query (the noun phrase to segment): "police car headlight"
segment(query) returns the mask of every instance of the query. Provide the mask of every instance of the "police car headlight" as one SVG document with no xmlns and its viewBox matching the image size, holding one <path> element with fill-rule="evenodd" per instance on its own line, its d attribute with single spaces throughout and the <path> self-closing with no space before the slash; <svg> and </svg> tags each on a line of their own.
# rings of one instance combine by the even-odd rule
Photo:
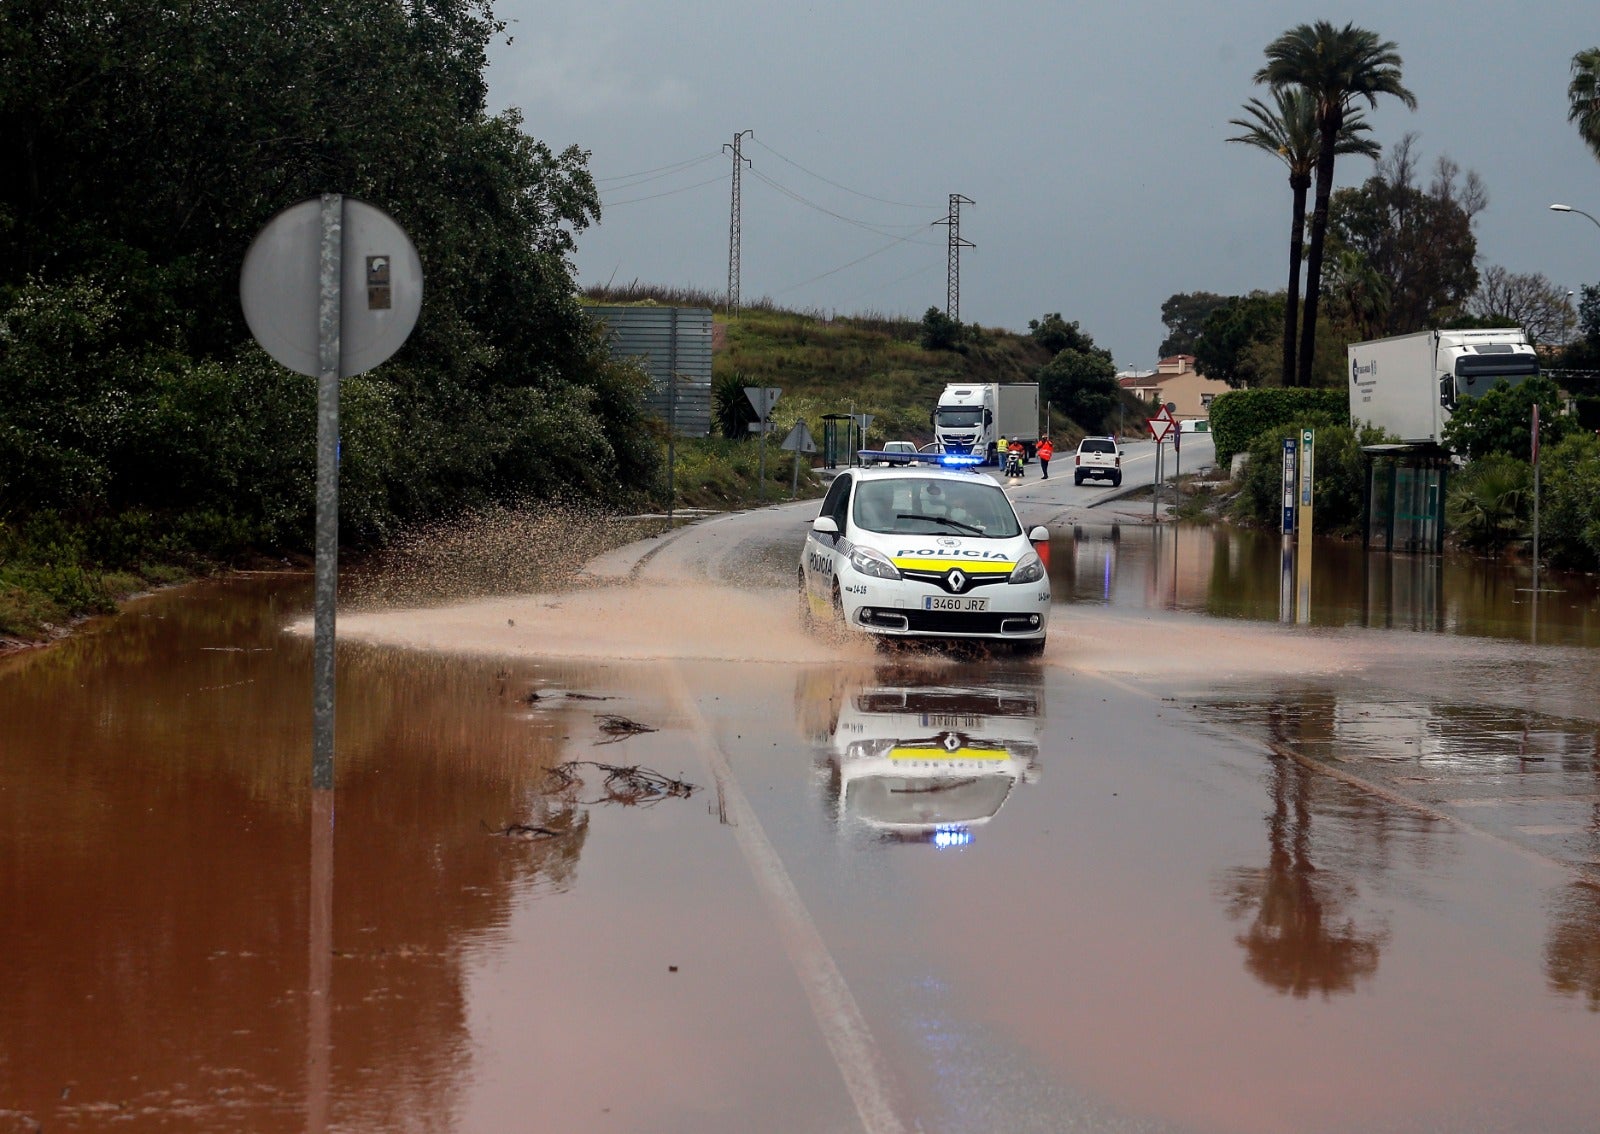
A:
<svg viewBox="0 0 1600 1134">
<path fill-rule="evenodd" d="M 852 566 L 860 573 L 874 577 L 891 580 L 901 579 L 901 573 L 886 556 L 872 548 L 856 546 L 850 553 L 849 560 Z"/>
<path fill-rule="evenodd" d="M 1039 582 L 1045 575 L 1044 565 L 1037 554 L 1030 551 L 1019 561 L 1009 577 L 1008 582 L 1015 584 L 1023 584 Z"/>
</svg>

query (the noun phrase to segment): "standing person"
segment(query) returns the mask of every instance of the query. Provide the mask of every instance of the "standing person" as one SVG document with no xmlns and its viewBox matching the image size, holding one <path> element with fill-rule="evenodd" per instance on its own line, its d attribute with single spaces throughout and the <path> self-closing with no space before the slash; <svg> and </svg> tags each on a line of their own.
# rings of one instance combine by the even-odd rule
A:
<svg viewBox="0 0 1600 1134">
<path fill-rule="evenodd" d="M 1053 455 L 1053 446 L 1049 436 L 1044 436 L 1036 449 L 1036 454 L 1041 466 L 1043 479 L 1048 479 L 1048 469 L 1050 460 Z"/>
<path fill-rule="evenodd" d="M 1007 456 L 1009 449 L 1007 438 L 1003 435 L 998 438 L 995 453 L 995 464 L 997 468 L 1004 468 L 1007 460 Z"/>
</svg>

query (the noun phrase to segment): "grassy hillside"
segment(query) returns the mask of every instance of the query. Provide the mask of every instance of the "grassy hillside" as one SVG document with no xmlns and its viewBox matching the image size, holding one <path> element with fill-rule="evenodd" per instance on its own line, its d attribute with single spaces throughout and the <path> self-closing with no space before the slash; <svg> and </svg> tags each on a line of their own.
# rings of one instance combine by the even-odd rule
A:
<svg viewBox="0 0 1600 1134">
<path fill-rule="evenodd" d="M 713 357 L 713 381 L 739 374 L 744 385 L 780 388 L 783 392 L 772 418 L 782 432 L 802 418 L 819 438 L 823 414 L 853 412 L 874 414 L 868 443 L 891 439 L 931 440 L 930 416 L 941 389 L 949 382 L 1030 382 L 1050 356 L 1026 334 L 970 326 L 971 338 L 959 352 L 925 350 L 921 345 L 921 320 L 876 315 L 828 316 L 779 309 L 766 301 L 744 307 L 730 320 L 716 295 L 635 285 L 621 289 L 592 289 L 586 297 L 597 303 L 651 302 L 713 308 L 718 341 Z M 1053 414 L 1051 426 L 1058 443 L 1075 440 L 1083 432 L 1063 417 Z"/>
</svg>

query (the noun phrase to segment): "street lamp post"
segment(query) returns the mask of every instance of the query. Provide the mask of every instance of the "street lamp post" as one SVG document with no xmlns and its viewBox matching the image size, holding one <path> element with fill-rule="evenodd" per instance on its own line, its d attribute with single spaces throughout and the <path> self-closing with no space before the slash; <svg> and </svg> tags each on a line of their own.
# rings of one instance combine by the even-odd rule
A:
<svg viewBox="0 0 1600 1134">
<path fill-rule="evenodd" d="M 1600 220 L 1583 210 L 1577 209 L 1565 204 L 1556 203 L 1548 206 L 1551 211 L 1567 213 L 1572 213 L 1586 217 L 1588 219 L 1598 227 L 1600 227 Z"/>
</svg>

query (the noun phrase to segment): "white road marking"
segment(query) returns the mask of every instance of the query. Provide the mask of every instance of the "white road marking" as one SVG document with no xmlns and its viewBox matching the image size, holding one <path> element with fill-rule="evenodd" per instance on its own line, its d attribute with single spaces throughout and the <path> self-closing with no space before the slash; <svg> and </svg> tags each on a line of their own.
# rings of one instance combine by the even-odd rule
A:
<svg viewBox="0 0 1600 1134">
<path fill-rule="evenodd" d="M 693 737 L 715 778 L 727 821 L 731 824 L 742 853 L 777 924 L 791 960 L 867 1134 L 909 1134 L 911 1129 L 899 1116 L 891 1074 L 860 1009 L 770 841 L 735 778 L 727 758 L 694 701 L 676 664 L 667 666 L 669 686 L 681 712 L 690 724 Z"/>
</svg>

